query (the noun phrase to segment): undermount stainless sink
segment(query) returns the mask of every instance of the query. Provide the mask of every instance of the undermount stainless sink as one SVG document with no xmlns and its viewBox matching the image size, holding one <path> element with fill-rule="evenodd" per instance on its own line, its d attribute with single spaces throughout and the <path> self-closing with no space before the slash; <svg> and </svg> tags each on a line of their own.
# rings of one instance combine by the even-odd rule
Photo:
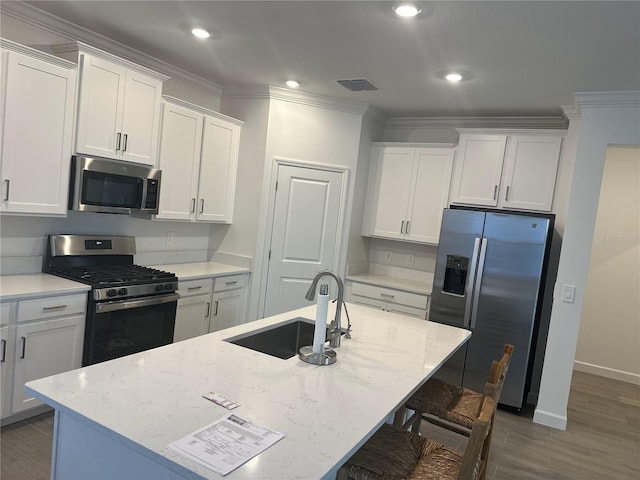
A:
<svg viewBox="0 0 640 480">
<path fill-rule="evenodd" d="M 239 337 L 232 337 L 224 340 L 230 343 L 283 359 L 288 359 L 298 354 L 300 348 L 312 345 L 315 325 L 311 320 L 301 317 L 296 317 L 291 322 L 275 326 L 268 329 L 255 332 L 250 332 Z"/>
</svg>

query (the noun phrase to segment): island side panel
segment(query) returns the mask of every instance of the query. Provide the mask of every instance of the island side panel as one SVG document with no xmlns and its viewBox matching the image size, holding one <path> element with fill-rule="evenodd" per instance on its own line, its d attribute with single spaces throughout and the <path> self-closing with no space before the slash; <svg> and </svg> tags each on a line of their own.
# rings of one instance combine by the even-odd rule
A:
<svg viewBox="0 0 640 480">
<path fill-rule="evenodd" d="M 205 478 L 192 472 L 185 471 L 184 475 L 177 474 L 166 467 L 136 452 L 94 428 L 63 412 L 56 410 L 51 480 L 86 480 L 99 474 L 101 478 L 134 478 L 138 480 L 169 480 L 202 479 Z"/>
</svg>

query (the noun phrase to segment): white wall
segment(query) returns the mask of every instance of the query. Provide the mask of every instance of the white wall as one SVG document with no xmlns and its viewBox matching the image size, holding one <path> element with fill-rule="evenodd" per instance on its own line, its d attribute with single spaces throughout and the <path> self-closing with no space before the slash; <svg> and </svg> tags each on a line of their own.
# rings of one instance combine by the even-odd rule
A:
<svg viewBox="0 0 640 480">
<path fill-rule="evenodd" d="M 588 274 L 598 201 L 607 149 L 611 145 L 640 145 L 640 92 L 605 94 L 576 94 L 576 102 L 580 108 L 579 119 L 572 119 L 571 123 L 577 122 L 576 137 L 576 157 L 567 212 L 562 249 L 555 292 L 555 301 L 552 312 L 538 404 L 534 416 L 535 422 L 561 429 L 566 429 L 568 399 Z M 559 301 L 562 284 L 576 286 L 575 303 L 568 303 Z"/>
<path fill-rule="evenodd" d="M 608 147 L 597 214 L 577 347 L 575 369 L 640 384 L 640 262 L 640 147 Z"/>
</svg>

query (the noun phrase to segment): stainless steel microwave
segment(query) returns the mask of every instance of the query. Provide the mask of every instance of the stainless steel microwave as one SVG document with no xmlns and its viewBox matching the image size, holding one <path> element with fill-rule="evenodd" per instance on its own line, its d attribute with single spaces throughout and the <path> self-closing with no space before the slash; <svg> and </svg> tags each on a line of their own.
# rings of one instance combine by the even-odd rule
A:
<svg viewBox="0 0 640 480">
<path fill-rule="evenodd" d="M 158 212 L 161 174 L 161 170 L 140 164 L 97 157 L 78 156 L 72 156 L 70 185 L 69 206 L 70 210 L 120 214 L 143 213 L 154 214 Z"/>
</svg>

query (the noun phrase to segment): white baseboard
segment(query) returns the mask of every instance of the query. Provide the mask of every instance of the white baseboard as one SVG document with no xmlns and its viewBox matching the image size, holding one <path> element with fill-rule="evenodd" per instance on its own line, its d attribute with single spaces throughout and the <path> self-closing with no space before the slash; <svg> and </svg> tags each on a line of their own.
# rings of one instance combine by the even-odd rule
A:
<svg viewBox="0 0 640 480">
<path fill-rule="evenodd" d="M 574 361 L 574 370 L 613 379 L 637 385 L 640 385 L 640 374 L 633 373 L 601 366 L 579 361 Z"/>
<path fill-rule="evenodd" d="M 556 414 L 536 409 L 533 418 L 533 422 L 553 428 L 560 430 L 566 430 L 567 420 L 566 414 L 562 416 Z"/>
</svg>

